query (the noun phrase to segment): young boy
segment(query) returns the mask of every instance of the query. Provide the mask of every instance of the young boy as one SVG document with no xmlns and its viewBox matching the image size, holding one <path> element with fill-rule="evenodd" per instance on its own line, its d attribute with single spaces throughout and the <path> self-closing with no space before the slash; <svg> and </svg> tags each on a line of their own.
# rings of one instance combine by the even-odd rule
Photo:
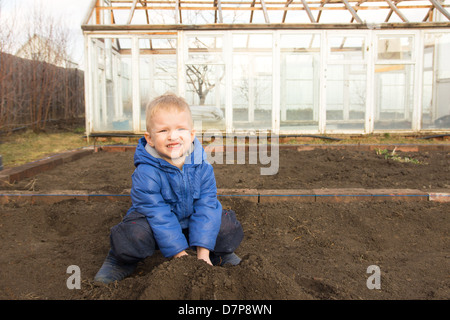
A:
<svg viewBox="0 0 450 320">
<path fill-rule="evenodd" d="M 197 257 L 211 265 L 239 264 L 241 259 L 233 253 L 243 239 L 242 225 L 237 221 L 233 211 L 223 209 L 217 198 L 216 182 L 212 166 L 206 161 L 206 154 L 195 135 L 190 108 L 184 99 L 172 94 L 165 94 L 150 102 L 146 111 L 147 132 L 139 141 L 134 157 L 136 169 L 132 176 L 132 186 L 131 193 L 132 205 L 123 220 L 111 229 L 110 240 L 111 248 L 102 266 L 93 280 L 105 283 L 121 280 L 134 272 L 138 262 L 153 254 L 158 248 L 165 257 L 179 257 L 187 254 L 186 249 L 195 247 Z"/>
</svg>

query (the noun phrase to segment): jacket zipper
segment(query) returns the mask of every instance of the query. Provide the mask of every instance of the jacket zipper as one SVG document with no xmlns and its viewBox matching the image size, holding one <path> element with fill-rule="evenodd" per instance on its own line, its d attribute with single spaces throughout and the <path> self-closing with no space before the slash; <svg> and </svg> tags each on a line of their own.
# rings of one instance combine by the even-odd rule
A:
<svg viewBox="0 0 450 320">
<path fill-rule="evenodd" d="M 186 174 L 186 170 L 180 170 L 180 174 L 181 174 L 184 186 L 183 193 L 183 199 L 185 204 L 184 213 L 184 217 L 186 217 L 189 213 L 188 201 L 189 193 L 187 183 Z"/>
</svg>

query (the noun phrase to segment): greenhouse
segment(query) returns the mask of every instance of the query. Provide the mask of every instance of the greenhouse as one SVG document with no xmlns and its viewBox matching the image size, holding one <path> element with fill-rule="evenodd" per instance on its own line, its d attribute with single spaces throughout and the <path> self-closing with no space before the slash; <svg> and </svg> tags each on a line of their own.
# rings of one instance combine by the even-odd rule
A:
<svg viewBox="0 0 450 320">
<path fill-rule="evenodd" d="M 82 26 L 85 42 L 86 129 L 88 135 L 103 134 L 142 134 L 145 130 L 145 107 L 152 98 L 170 91 L 185 97 L 191 107 L 197 132 L 214 131 L 249 134 L 264 131 L 279 135 L 401 133 L 449 133 L 450 122 L 450 1 L 428 0 L 158 0 L 147 1 L 127 0 L 93 0 Z"/>
</svg>

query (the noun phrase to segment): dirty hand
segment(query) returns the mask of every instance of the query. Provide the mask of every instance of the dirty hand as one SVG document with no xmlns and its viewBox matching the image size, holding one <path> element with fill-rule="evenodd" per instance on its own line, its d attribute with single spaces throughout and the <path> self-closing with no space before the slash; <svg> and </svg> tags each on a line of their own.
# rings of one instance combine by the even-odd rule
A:
<svg viewBox="0 0 450 320">
<path fill-rule="evenodd" d="M 182 256 L 188 255 L 186 251 L 184 250 L 180 252 L 175 255 L 174 254 L 174 258 L 178 258 Z"/>
<path fill-rule="evenodd" d="M 209 257 L 209 250 L 205 248 L 199 247 L 197 247 L 197 257 L 199 260 L 203 260 L 209 264 L 209 265 L 213 265 L 212 264 Z"/>
</svg>

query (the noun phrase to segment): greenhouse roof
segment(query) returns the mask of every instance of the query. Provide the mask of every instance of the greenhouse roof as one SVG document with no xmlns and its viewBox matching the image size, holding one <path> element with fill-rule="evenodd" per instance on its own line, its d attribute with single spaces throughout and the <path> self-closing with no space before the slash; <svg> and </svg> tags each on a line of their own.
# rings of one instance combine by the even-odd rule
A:
<svg viewBox="0 0 450 320">
<path fill-rule="evenodd" d="M 450 0 L 270 0 L 93 0 L 82 26 L 84 30 L 156 29 L 172 29 L 193 28 L 197 29 L 256 28 L 277 28 L 298 27 L 319 28 L 327 26 L 354 28 L 379 26 L 404 27 L 450 26 Z"/>
</svg>

